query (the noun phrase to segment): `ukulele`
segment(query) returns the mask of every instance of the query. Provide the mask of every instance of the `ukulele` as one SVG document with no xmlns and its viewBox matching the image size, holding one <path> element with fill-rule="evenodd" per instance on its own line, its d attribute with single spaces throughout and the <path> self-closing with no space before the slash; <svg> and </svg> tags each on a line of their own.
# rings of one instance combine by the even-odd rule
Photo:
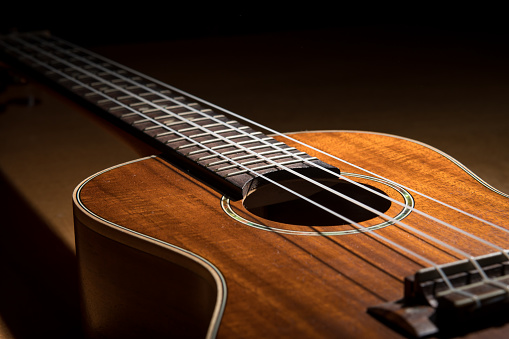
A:
<svg viewBox="0 0 509 339">
<path fill-rule="evenodd" d="M 506 245 L 509 238 L 509 196 L 488 185 L 455 159 L 428 145 L 404 138 L 380 133 L 336 131 L 283 134 L 44 32 L 3 35 L 0 45 L 9 62 L 25 67 L 81 104 L 157 149 L 162 153 L 118 165 L 86 178 L 73 193 L 74 221 L 84 330 L 89 338 L 133 337 L 258 338 L 473 337 L 506 337 L 509 332 L 507 306 L 509 299 L 509 258 Z"/>
</svg>

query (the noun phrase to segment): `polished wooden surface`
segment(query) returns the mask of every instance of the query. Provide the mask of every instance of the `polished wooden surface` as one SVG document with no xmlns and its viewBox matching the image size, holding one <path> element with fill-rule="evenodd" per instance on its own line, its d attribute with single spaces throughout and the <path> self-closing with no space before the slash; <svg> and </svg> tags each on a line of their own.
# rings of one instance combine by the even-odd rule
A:
<svg viewBox="0 0 509 339">
<path fill-rule="evenodd" d="M 77 215 L 80 222 L 100 233 L 119 226 L 192 252 L 210 261 L 224 276 L 228 292 L 225 311 L 218 332 L 218 338 L 303 337 L 332 338 L 395 337 L 399 335 L 367 314 L 367 307 L 401 298 L 403 294 L 403 278 L 414 273 L 425 264 L 367 234 L 358 234 L 328 237 L 292 235 L 255 229 L 230 218 L 220 207 L 220 195 L 199 181 L 188 177 L 160 158 L 149 158 L 112 169 L 94 177 L 83 185 L 75 201 L 94 214 L 81 210 Z M 295 133 L 295 138 L 447 203 L 509 229 L 508 198 L 484 186 L 452 160 L 424 145 L 388 135 L 352 132 Z M 507 235 L 493 228 L 412 193 L 418 209 L 502 246 L 507 243 Z M 391 225 L 376 232 L 438 263 L 456 261 L 458 255 L 398 226 Z M 474 255 L 489 253 L 490 249 L 439 224 L 432 222 L 414 212 L 402 221 Z M 267 221 L 246 211 L 239 201 L 232 206 L 242 216 L 257 223 L 283 229 L 314 231 L 314 227 L 289 225 Z M 506 337 L 509 325 L 477 331 L 471 337 Z M 315 155 L 347 172 L 364 174 L 357 169 L 324 157 L 315 151 Z M 326 231 L 338 228 L 334 226 L 321 226 L 317 230 Z M 97 217 L 109 221 L 97 224 Z M 390 189 L 379 186 L 390 195 Z M 87 244 L 78 242 L 78 249 Z M 137 321 L 130 318 L 125 324 Z M 172 272 L 160 272 L 163 276 Z"/>
</svg>

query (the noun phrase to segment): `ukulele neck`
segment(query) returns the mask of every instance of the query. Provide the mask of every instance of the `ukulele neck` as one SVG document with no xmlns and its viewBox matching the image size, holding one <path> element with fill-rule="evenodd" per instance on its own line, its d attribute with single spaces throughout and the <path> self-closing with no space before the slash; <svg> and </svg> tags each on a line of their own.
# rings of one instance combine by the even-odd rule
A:
<svg viewBox="0 0 509 339">
<path fill-rule="evenodd" d="M 326 166 L 313 157 L 228 117 L 226 112 L 182 91 L 60 39 L 45 33 L 29 33 L 12 35 L 0 38 L 0 42 L 6 54 L 73 95 L 83 102 L 100 111 L 101 114 L 142 139 L 199 176 L 204 177 L 215 186 L 235 199 L 241 198 L 243 187 L 255 177 L 288 168 L 301 168 L 319 165 Z"/>
</svg>

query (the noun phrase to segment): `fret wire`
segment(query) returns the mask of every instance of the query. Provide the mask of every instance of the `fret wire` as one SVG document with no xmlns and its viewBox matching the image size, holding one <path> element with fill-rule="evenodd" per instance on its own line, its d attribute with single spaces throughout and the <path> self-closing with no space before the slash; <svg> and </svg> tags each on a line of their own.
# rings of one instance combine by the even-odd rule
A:
<svg viewBox="0 0 509 339">
<path fill-rule="evenodd" d="M 277 153 L 281 151 L 279 150 L 272 150 L 270 151 L 260 152 L 260 154 L 268 154 Z M 306 153 L 304 152 L 298 152 L 293 154 L 300 155 L 306 155 Z"/>
<path fill-rule="evenodd" d="M 210 132 L 203 132 L 205 133 L 196 134 L 189 136 L 192 138 L 202 137 L 205 136 L 210 135 Z M 228 133 L 229 132 L 236 131 L 233 129 L 225 129 L 223 130 L 219 130 L 214 132 L 218 134 L 224 133 Z M 248 128 L 247 126 L 246 128 Z"/>
<path fill-rule="evenodd" d="M 206 166 L 208 167 L 218 165 L 220 164 L 229 162 L 229 160 L 224 159 L 222 160 L 217 161 L 210 163 L 209 162 Z M 249 155 L 250 158 L 253 155 Z M 231 159 L 233 159 L 232 157 Z"/>
<path fill-rule="evenodd" d="M 270 165 L 266 165 L 257 167 L 250 169 L 246 169 L 236 172 L 228 174 L 227 176 L 232 176 L 244 173 L 249 170 L 256 171 L 264 169 L 267 169 L 273 167 L 277 167 L 273 164 L 268 164 Z M 293 160 L 285 162 L 279 163 L 276 164 L 283 165 L 287 165 L 297 163 L 300 161 L 298 160 Z"/>
<path fill-rule="evenodd" d="M 185 132 L 192 131 L 200 128 L 197 127 L 188 127 L 190 128 L 185 128 L 177 130 L 180 132 Z"/>
<path fill-rule="evenodd" d="M 204 145 L 210 143 L 215 143 L 223 140 L 221 139 L 209 139 L 211 140 L 207 140 L 200 142 L 200 145 Z M 187 145 L 183 145 L 176 148 L 177 150 L 181 150 L 182 149 L 192 147 L 197 145 L 193 144 L 185 144 Z"/>
<path fill-rule="evenodd" d="M 193 121 L 193 122 L 197 121 L 201 121 L 208 120 L 214 118 L 220 118 L 225 117 L 224 115 L 220 115 L 210 116 L 207 115 L 207 116 L 199 118 L 188 119 L 190 120 L 188 121 Z M 197 127 L 203 128 L 203 125 L 197 125 Z"/>
<path fill-rule="evenodd" d="M 250 129 L 250 127 L 246 126 L 242 126 L 238 128 L 232 128 L 220 130 L 214 131 L 217 133 L 225 133 L 233 131 L 240 130 Z M 234 123 L 238 123 L 236 121 L 232 121 L 232 125 Z M 214 126 L 207 126 L 210 127 L 216 127 Z"/>
<path fill-rule="evenodd" d="M 151 126 L 145 127 L 145 128 L 141 130 L 143 131 L 148 131 L 155 130 L 159 128 L 162 128 L 158 125 L 153 125 Z M 145 121 L 148 122 L 152 122 L 150 119 L 149 121 Z"/>
<path fill-rule="evenodd" d="M 148 119 L 144 119 L 142 120 L 138 120 L 133 122 L 132 125 L 135 125 L 146 122 L 150 122 L 152 120 Z"/>
<path fill-rule="evenodd" d="M 222 123 L 214 123 L 216 124 L 201 125 L 198 127 L 199 126 L 184 128 L 179 130 L 179 132 L 186 132 L 191 131 L 202 128 L 206 128 L 220 126 L 225 125 Z M 226 124 L 232 124 L 237 122 L 235 121 L 228 121 L 230 122 L 226 122 Z M 188 120 L 196 121 L 205 120 L 203 119 L 190 119 Z M 222 130 L 225 131 L 234 131 L 234 129 L 230 129 L 228 130 Z M 215 133 L 219 133 L 221 131 L 215 131 Z"/>
<path fill-rule="evenodd" d="M 130 112 L 132 113 L 128 113 L 121 115 L 121 118 L 124 118 L 132 116 L 136 116 L 139 114 L 136 112 Z M 122 108 L 124 108 L 123 106 Z"/>
<path fill-rule="evenodd" d="M 273 138 L 267 137 L 265 138 L 264 138 L 249 140 L 243 141 L 236 143 L 238 145 L 242 145 L 255 142 L 267 141 L 268 140 L 273 140 Z M 254 153 L 252 154 L 256 154 L 258 153 Z"/>
<path fill-rule="evenodd" d="M 173 118 L 173 115 L 163 115 L 165 116 L 161 116 L 155 117 L 152 119 L 159 120 L 163 119 L 168 118 L 168 119 Z M 180 116 L 184 116 L 188 115 L 195 114 L 194 112 L 182 112 L 184 113 L 179 113 Z M 143 113 L 145 114 L 144 111 Z M 150 113 L 152 112 L 147 112 Z"/>
<path fill-rule="evenodd" d="M 413 252 L 407 249 L 401 248 L 404 250 L 408 253 Z M 387 239 L 384 240 L 390 243 L 393 243 Z M 401 247 L 397 244 L 392 244 L 395 245 L 397 247 Z M 305 200 L 307 200 L 306 197 L 301 197 Z M 274 184 L 278 185 L 278 183 L 274 182 Z M 221 156 L 223 156 L 219 153 L 218 155 Z M 356 223 L 353 223 L 349 221 L 350 223 L 354 224 Z M 309 201 L 312 203 L 315 203 L 311 201 Z M 416 255 L 416 253 L 412 254 L 415 255 Z M 417 257 L 420 257 L 418 254 Z M 423 259 L 427 259 L 425 258 L 420 258 Z M 73 79 L 70 80 L 74 81 Z M 128 108 L 129 110 L 129 107 L 125 107 Z M 347 220 L 347 219 L 348 218 L 344 219 Z M 323 209 L 323 206 L 322 207 Z M 361 227 L 362 229 L 362 226 Z"/>
<path fill-rule="evenodd" d="M 206 132 L 198 134 L 190 135 L 190 138 L 198 138 L 203 137 L 210 136 L 210 133 L 209 132 Z M 179 130 L 179 132 L 187 132 L 190 130 L 185 131 Z"/>
<path fill-rule="evenodd" d="M 217 142 L 223 141 L 226 139 L 230 140 L 239 138 L 243 138 L 247 136 L 244 135 L 236 135 L 227 137 L 221 138 L 219 138 L 207 140 L 200 142 L 200 144 L 216 143 Z M 188 147 L 196 146 L 190 144 L 188 145 L 179 146 L 177 149 L 190 148 Z M 238 144 L 239 143 L 230 144 L 232 143 L 226 145 L 230 146 L 234 146 Z M 253 156 L 258 155 L 260 154 L 258 153 L 253 153 Z M 265 160 L 264 158 L 260 158 L 261 160 Z M 262 132 L 257 132 L 257 133 L 261 133 Z M 207 134 L 211 134 L 213 133 L 209 133 Z M 189 136 L 190 138 L 193 136 Z M 257 134 L 256 133 L 252 133 L 255 134 Z"/>
<path fill-rule="evenodd" d="M 188 120 L 180 120 L 172 122 L 169 122 L 169 120 L 165 122 L 164 121 L 162 126 L 170 127 L 171 126 L 175 126 L 181 124 L 186 124 L 191 122 Z M 173 131 L 173 129 L 169 130 L 172 131 Z"/>
<path fill-rule="evenodd" d="M 237 135 L 224 137 L 227 139 L 232 139 L 246 137 L 251 137 L 257 135 L 264 134 L 260 132 L 253 132 L 255 133 L 251 133 L 243 135 Z"/>
<path fill-rule="evenodd" d="M 156 139 L 158 137 L 169 135 L 174 133 L 174 131 L 168 131 L 160 133 L 159 133 L 155 135 Z"/>
<path fill-rule="evenodd" d="M 184 106 L 178 105 L 172 105 L 168 106 L 159 106 L 156 108 L 143 108 L 139 110 L 143 113 L 150 113 L 158 111 L 162 107 L 163 107 L 170 110 L 182 107 Z M 157 104 L 161 102 L 168 101 L 165 99 L 159 99 L 151 101 L 156 104 Z"/>
<path fill-rule="evenodd" d="M 205 156 L 197 159 L 198 161 L 205 160 L 215 157 L 215 155 L 208 155 L 210 156 Z M 250 147 L 251 150 L 263 148 L 267 148 L 270 146 L 264 145 L 259 145 L 261 146 L 256 146 Z M 224 152 L 223 154 L 227 155 L 235 153 L 238 153 L 238 151 L 230 151 L 228 152 Z M 272 144 L 273 145 L 278 145 L 276 146 L 283 145 L 287 145 L 282 142 L 277 142 Z"/>
<path fill-rule="evenodd" d="M 183 137 L 178 137 L 180 138 L 171 139 L 165 142 L 165 144 L 169 144 L 171 143 L 185 140 L 185 138 Z M 195 146 L 197 145 L 192 145 Z"/>
<path fill-rule="evenodd" d="M 215 123 L 213 124 L 203 125 L 200 127 L 206 128 L 215 127 L 225 125 L 221 123 Z M 215 131 L 215 133 L 222 133 L 230 131 L 235 131 L 235 129 L 229 128 L 231 129 L 227 129 Z M 199 128 L 197 127 L 192 127 L 188 128 L 179 130 L 181 132 L 185 131 L 189 131 L 194 130 Z M 225 123 L 228 124 L 232 124 L 237 122 L 235 121 L 229 121 Z M 245 126 L 238 128 L 240 129 L 245 129 L 250 128 L 246 126 Z"/>
<path fill-rule="evenodd" d="M 252 153 L 247 155 L 239 156 L 230 158 L 230 159 L 235 160 L 240 160 L 248 158 L 253 157 Z M 277 149 L 273 150 L 264 152 L 258 152 L 258 154 L 263 155 L 265 155 L 275 153 L 280 153 L 281 151 Z M 227 160 L 221 160 L 207 164 L 207 166 L 212 166 L 227 162 L 229 161 Z M 304 155 L 307 153 L 303 152 L 299 152 L 300 154 L 298 155 Z"/>
<path fill-rule="evenodd" d="M 101 92 L 108 93 L 113 92 L 117 90 L 118 89 L 112 88 L 111 89 L 107 89 Z"/>
<path fill-rule="evenodd" d="M 276 156 L 267 158 L 265 159 L 261 158 L 245 162 L 241 163 L 244 165 L 249 165 L 261 162 L 265 162 L 268 159 L 273 160 L 285 158 L 290 157 L 287 155 L 279 155 L 281 156 Z M 217 172 L 226 170 L 238 167 L 237 165 L 230 165 L 228 166 L 222 167 L 215 170 Z M 281 163 L 279 164 L 283 164 L 285 163 Z"/>
</svg>

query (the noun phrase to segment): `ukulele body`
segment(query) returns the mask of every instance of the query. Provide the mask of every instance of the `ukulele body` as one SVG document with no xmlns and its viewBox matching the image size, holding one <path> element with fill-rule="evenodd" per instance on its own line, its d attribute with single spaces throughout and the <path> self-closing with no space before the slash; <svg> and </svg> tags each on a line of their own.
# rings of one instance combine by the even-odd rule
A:
<svg viewBox="0 0 509 339">
<path fill-rule="evenodd" d="M 428 265 L 365 232 L 358 232 L 350 225 L 301 225 L 272 221 L 246 210 L 240 201 L 229 201 L 216 191 L 160 157 L 149 157 L 108 169 L 89 178 L 78 186 L 74 195 L 75 230 L 81 280 L 81 295 L 85 327 L 90 337 L 158 337 L 279 338 L 354 338 L 377 337 L 394 338 L 402 335 L 366 312 L 368 307 L 399 299 L 403 296 L 403 278 Z M 426 145 L 407 139 L 376 133 L 337 131 L 292 134 L 294 138 L 372 172 L 368 173 L 293 142 L 286 142 L 340 169 L 343 174 L 354 181 L 374 187 L 400 203 L 393 203 L 384 213 L 476 256 L 492 252 L 489 248 L 415 212 L 414 208 L 504 247 L 504 233 L 415 193 L 410 188 L 509 229 L 509 201 L 506 195 L 492 188 L 452 158 Z M 455 253 L 396 224 L 385 224 L 381 218 L 358 221 L 363 226 L 440 264 L 462 259 Z M 502 338 L 509 333 L 509 325 L 475 329 L 468 337 Z M 374 172 L 399 184 L 375 178 Z"/>
</svg>

